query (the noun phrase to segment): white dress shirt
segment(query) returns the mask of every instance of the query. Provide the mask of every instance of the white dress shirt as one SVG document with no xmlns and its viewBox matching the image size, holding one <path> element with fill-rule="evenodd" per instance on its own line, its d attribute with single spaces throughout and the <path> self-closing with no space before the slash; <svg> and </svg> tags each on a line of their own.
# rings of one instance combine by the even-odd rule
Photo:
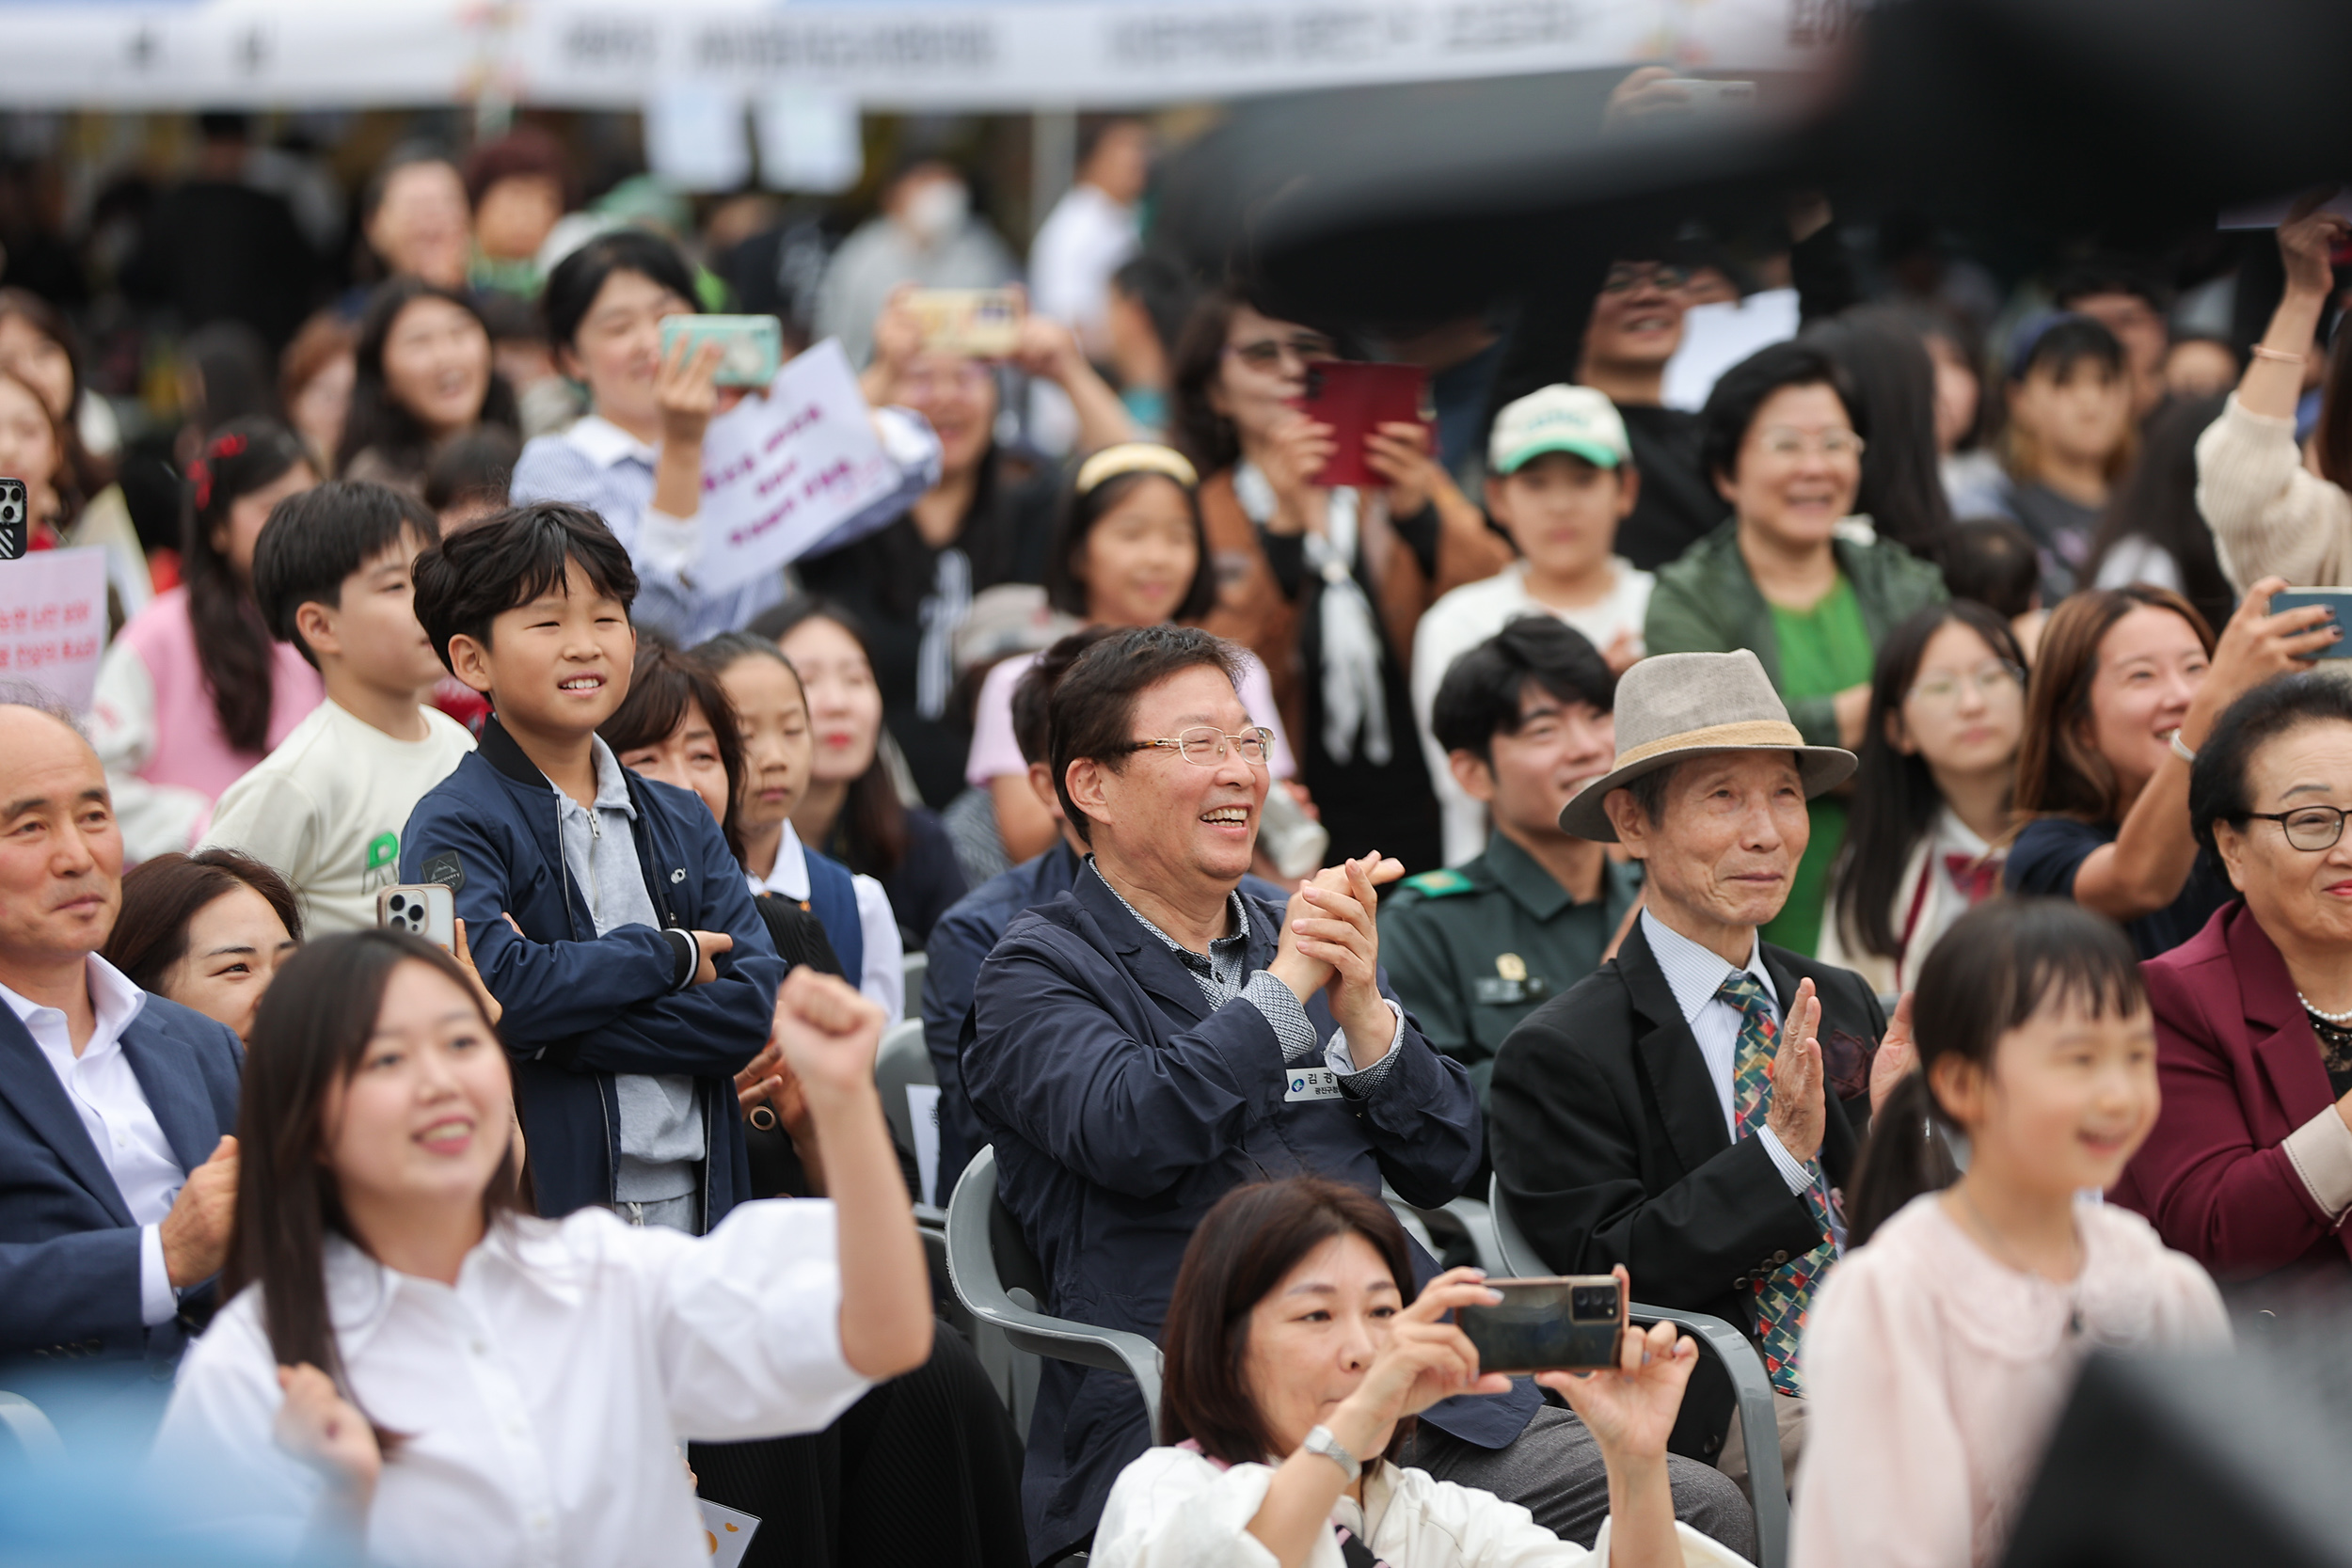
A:
<svg viewBox="0 0 2352 1568">
<path fill-rule="evenodd" d="M 142 1227 L 140 1277 L 142 1323 L 151 1326 L 169 1321 L 178 1307 L 165 1260 L 159 1227 L 185 1181 L 185 1173 L 148 1103 L 145 1093 L 120 1045 L 120 1037 L 142 1010 L 148 995 L 95 953 L 87 959 L 87 984 L 95 1013 L 94 1030 L 78 1058 L 73 1051 L 65 1012 L 36 1004 L 1 985 L 0 993 L 55 1070 L 93 1145 L 112 1175 L 132 1218 Z"/>
<path fill-rule="evenodd" d="M 454 1288 L 390 1271 L 339 1236 L 326 1249 L 327 1302 L 352 1394 L 372 1421 L 406 1437 L 384 1467 L 364 1526 L 367 1560 L 398 1568 L 686 1568 L 710 1560 L 678 1442 L 738 1440 L 824 1429 L 871 1386 L 846 1364 L 838 1337 L 841 1302 L 834 1206 L 820 1199 L 743 1203 L 707 1238 L 626 1225 L 607 1210 L 584 1209 L 561 1221 L 508 1217 L 465 1259 Z M 323 1491 L 318 1474 L 276 1446 L 271 1426 L 282 1401 L 256 1285 L 240 1292 L 184 1357 L 154 1451 L 153 1471 L 191 1529 L 263 1561 L 294 1559 Z"/>
<path fill-rule="evenodd" d="M 1760 955 L 1760 940 L 1754 942 L 1747 964 L 1734 967 L 1712 951 L 1669 928 L 1645 908 L 1640 917 L 1645 936 L 1697 1043 L 1718 1098 L 1728 1133 L 1735 1144 L 1740 1136 L 1733 1092 L 1737 1050 L 1744 1012 L 1718 994 L 1724 981 L 1742 968 L 1757 980 L 1776 1022 L 1782 1018 L 1782 1004 Z M 1755 1134 L 1764 1145 L 1793 1195 L 1803 1195 L 1813 1183 L 1812 1174 L 1784 1145 L 1769 1125 L 1758 1125 Z"/>
<path fill-rule="evenodd" d="M 851 873 L 864 951 L 858 985 L 860 991 L 886 1007 L 889 1025 L 898 1022 L 904 1014 L 904 953 L 898 927 L 886 891 L 869 875 Z M 748 879 L 753 894 L 771 893 L 803 904 L 811 894 L 804 848 L 788 818 L 784 822 L 775 863 L 764 877 L 753 872 Z"/>
</svg>

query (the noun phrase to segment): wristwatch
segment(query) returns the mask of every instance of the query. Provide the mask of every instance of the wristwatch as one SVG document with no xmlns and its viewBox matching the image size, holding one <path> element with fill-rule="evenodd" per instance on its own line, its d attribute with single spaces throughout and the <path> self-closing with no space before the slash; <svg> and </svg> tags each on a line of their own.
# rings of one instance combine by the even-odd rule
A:
<svg viewBox="0 0 2352 1568">
<path fill-rule="evenodd" d="M 1361 1472 L 1361 1465 L 1334 1436 L 1326 1426 L 1318 1425 L 1311 1430 L 1301 1444 L 1302 1449 L 1327 1458 L 1342 1469 L 1349 1482 L 1357 1481 Z"/>
</svg>

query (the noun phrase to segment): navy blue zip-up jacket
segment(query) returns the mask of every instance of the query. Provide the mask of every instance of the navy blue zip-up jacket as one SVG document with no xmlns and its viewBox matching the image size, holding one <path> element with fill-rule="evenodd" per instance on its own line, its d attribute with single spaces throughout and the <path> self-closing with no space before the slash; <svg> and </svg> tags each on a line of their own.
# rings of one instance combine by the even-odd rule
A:
<svg viewBox="0 0 2352 1568">
<path fill-rule="evenodd" d="M 1384 1177 L 1408 1203 L 1437 1209 L 1459 1195 L 1481 1162 L 1482 1116 L 1466 1069 L 1432 1049 L 1408 1016 L 1395 1063 L 1362 1099 L 1289 1101 L 1289 1070 L 1271 1023 L 1247 1000 L 1213 1008 L 1194 976 L 1097 876 L 1082 870 L 1068 892 L 1016 917 L 980 969 L 960 1062 L 970 1102 L 996 1152 L 1000 1194 L 1042 1266 L 1052 1314 L 1158 1338 L 1182 1256 L 1200 1217 L 1232 1188 L 1252 1181 L 1311 1173 L 1377 1194 Z M 1120 1373 L 1050 1360 L 1042 1365 L 1022 1486 L 1032 1557 L 1046 1560 L 1091 1533 L 1114 1480 L 1154 1441 L 1133 1382 Z M 1457 1397 L 1432 1407 L 1421 1419 L 1479 1448 L 1502 1449 L 1516 1439 L 1542 1401 L 1531 1383 L 1518 1382 L 1509 1395 Z M 1248 971 L 1264 970 L 1275 959 L 1285 906 L 1244 893 L 1249 917 Z M 1320 993 L 1306 1007 L 1321 1041 L 1336 1027 Z M 1437 1273 L 1436 1262 L 1415 1247 L 1422 1280 Z"/>
<path fill-rule="evenodd" d="M 400 867 L 403 882 L 449 881 L 478 972 L 504 1010 L 499 1032 L 511 1058 L 539 1211 L 548 1217 L 613 1201 L 619 1134 L 615 1074 L 692 1074 L 707 1138 L 701 1224 L 706 1232 L 752 1194 L 733 1078 L 766 1043 L 786 965 L 779 958 L 715 819 L 697 795 L 630 773 L 628 781 L 636 814 L 633 839 L 649 895 L 666 928 L 727 932 L 734 940 L 712 982 L 677 989 L 680 947 L 661 931 L 628 925 L 598 937 L 587 896 L 565 871 L 555 788 L 492 716 L 475 751 L 419 803 L 404 833 Z M 523 930 L 519 938 L 501 916 L 510 914 Z"/>
</svg>

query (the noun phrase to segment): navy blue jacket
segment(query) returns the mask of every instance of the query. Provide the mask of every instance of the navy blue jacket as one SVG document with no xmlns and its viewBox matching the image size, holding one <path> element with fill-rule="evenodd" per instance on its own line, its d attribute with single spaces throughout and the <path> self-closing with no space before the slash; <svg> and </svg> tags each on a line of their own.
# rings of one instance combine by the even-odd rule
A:
<svg viewBox="0 0 2352 1568">
<path fill-rule="evenodd" d="M 962 1083 L 998 1161 L 1000 1193 L 1044 1269 L 1052 1314 L 1157 1337 L 1184 1251 L 1200 1218 L 1237 1184 L 1311 1172 L 1377 1193 L 1384 1177 L 1407 1202 L 1434 1209 L 1457 1196 L 1481 1163 L 1481 1116 L 1467 1070 L 1430 1047 L 1408 1020 L 1395 1063 L 1365 1099 L 1286 1102 L 1287 1070 L 1273 1026 L 1244 999 L 1214 1009 L 1194 976 L 1095 875 L 1081 874 L 1067 894 L 1016 917 L 981 969 L 961 1056 Z M 1142 1402 L 1124 1374 L 1048 1361 L 1041 1371 L 1022 1487 L 1033 1557 L 1043 1560 L 1089 1536 L 1119 1471 L 1152 1444 Z M 1541 1402 L 1530 1384 L 1507 1396 L 1447 1401 L 1422 1418 L 1481 1447 L 1506 1447 Z M 1263 970 L 1275 958 L 1284 906 L 1248 895 L 1248 969 Z M 1336 1028 L 1319 994 L 1307 1008 L 1322 1039 Z"/>
<path fill-rule="evenodd" d="M 186 1338 L 210 1315 L 212 1285 L 183 1292 L 181 1316 L 151 1328 L 142 1324 L 141 1231 L 54 1069 L 12 1010 L 0 1006 L 0 1384 L 15 1384 L 35 1367 L 167 1386 Z M 231 1030 L 185 1007 L 151 994 L 121 1037 L 121 1049 L 176 1159 L 190 1172 L 210 1159 L 220 1138 L 235 1132 L 243 1052 Z M 124 1363 L 117 1368 L 89 1368 L 93 1362 Z"/>
<path fill-rule="evenodd" d="M 585 892 L 570 880 L 562 854 L 559 806 L 552 785 L 492 716 L 474 752 L 419 803 L 403 835 L 400 871 L 404 882 L 451 881 L 479 974 L 504 1009 L 499 1031 L 513 1065 L 539 1211 L 549 1217 L 613 1201 L 619 1133 L 615 1074 L 690 1074 L 696 1077 L 707 1139 L 701 1225 L 707 1231 L 750 1193 L 741 1121 L 731 1080 L 765 1044 L 785 969 L 715 819 L 697 795 L 630 773 L 636 854 L 664 927 L 726 932 L 734 939 L 713 982 L 676 989 L 678 950 L 660 930 L 627 925 L 599 937 Z"/>
</svg>

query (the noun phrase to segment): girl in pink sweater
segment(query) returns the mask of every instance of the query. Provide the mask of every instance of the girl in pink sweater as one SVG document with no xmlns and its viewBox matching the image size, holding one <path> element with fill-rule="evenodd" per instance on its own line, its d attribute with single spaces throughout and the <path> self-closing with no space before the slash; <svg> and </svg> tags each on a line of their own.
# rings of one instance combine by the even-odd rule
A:
<svg viewBox="0 0 2352 1568">
<path fill-rule="evenodd" d="M 2148 1351 L 2228 1343 L 2219 1294 L 2196 1261 L 2166 1248 L 2139 1216 L 2097 1202 L 2152 1128 L 2158 1105 L 2153 1023 L 2132 944 L 2113 924 L 2070 901 L 1996 899 L 1963 915 L 1925 959 L 1913 1009 L 1920 1064 L 1882 1110 L 1855 1177 L 1847 1258 L 1835 1268 L 1814 1307 L 1803 1341 L 1810 1410 L 1792 1533 L 1795 1568 L 1966 1568 L 1998 1560 L 2081 1360 L 2095 1348 Z M 1947 1134 L 1965 1135 L 1966 1172 L 1956 1176 Z"/>
<path fill-rule="evenodd" d="M 188 473 L 189 499 L 182 585 L 159 595 L 125 626 L 103 659 L 90 716 L 92 743 L 104 765 L 129 862 L 193 847 L 221 793 L 274 749 L 325 697 L 320 675 L 289 645 L 274 642 L 253 603 L 250 572 L 255 544 L 277 501 L 317 484 L 317 476 L 298 439 L 274 420 L 256 417 L 232 420 L 212 434 Z"/>
</svg>

